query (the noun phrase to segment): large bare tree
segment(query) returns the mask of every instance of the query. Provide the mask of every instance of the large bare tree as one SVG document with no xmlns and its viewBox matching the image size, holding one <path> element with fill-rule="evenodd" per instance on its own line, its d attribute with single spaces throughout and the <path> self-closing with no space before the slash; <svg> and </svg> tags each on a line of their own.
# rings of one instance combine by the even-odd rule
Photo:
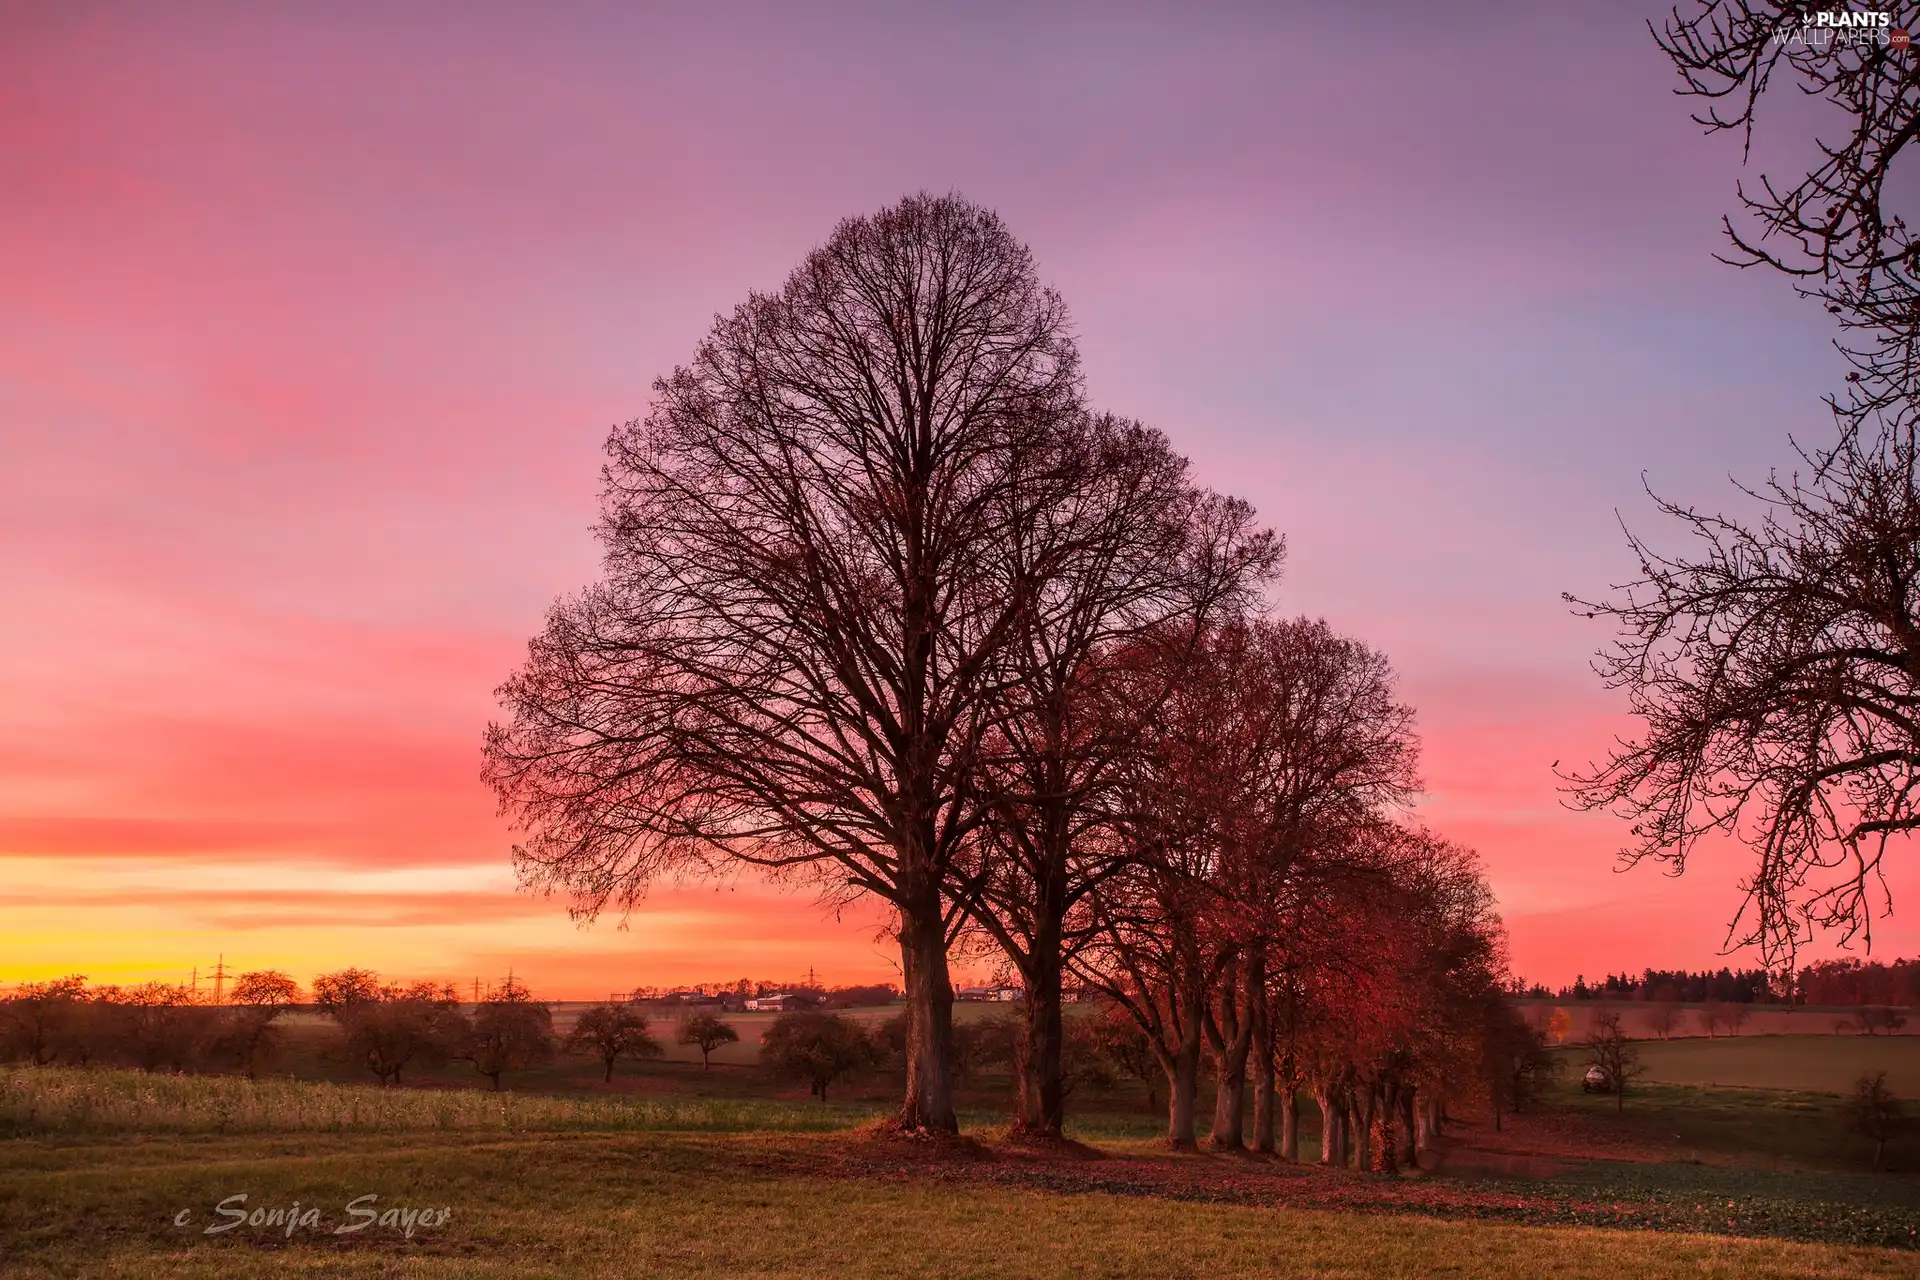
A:
<svg viewBox="0 0 1920 1280">
<path fill-rule="evenodd" d="M 1852 432 L 1827 456 L 1807 459 L 1807 473 L 1775 478 L 1754 493 L 1763 515 L 1745 521 L 1662 502 L 1659 508 L 1691 533 L 1691 550 L 1665 556 L 1634 538 L 1641 574 L 1607 599 L 1574 605 L 1616 623 L 1621 636 L 1597 661 L 1608 686 L 1623 689 L 1644 727 L 1587 770 L 1571 775 L 1571 796 L 1582 806 L 1614 810 L 1634 823 L 1626 860 L 1663 860 L 1679 871 L 1699 839 L 1715 831 L 1748 839 L 1759 854 L 1733 940 L 1760 943 L 1769 959 L 1788 961 L 1811 925 L 1869 934 L 1887 842 L 1920 827 L 1920 475 L 1913 433 L 1894 430 L 1871 442 Z"/>
<path fill-rule="evenodd" d="M 846 221 L 775 294 L 757 295 L 716 323 L 691 362 L 657 383 L 653 412 L 611 435 L 603 501 L 604 580 L 555 608 L 525 667 L 500 690 L 509 719 L 488 732 L 486 776 L 527 834 L 515 857 L 524 884 L 570 895 L 580 913 L 632 908 L 656 878 L 729 860 L 803 874 L 889 903 L 896 917 L 910 1021 L 902 1128 L 953 1131 L 949 874 L 978 822 L 979 753 L 1010 643 L 1073 551 L 1069 540 L 1032 559 L 1008 553 L 1083 478 L 1072 436 L 1082 428 L 1076 355 L 1060 298 L 1038 282 L 1030 255 L 993 214 L 955 198 L 920 195 L 874 216 Z"/>
<path fill-rule="evenodd" d="M 1171 664 L 1147 658 L 1155 649 L 1201 633 L 1219 616 L 1242 609 L 1279 562 L 1280 540 L 1255 526 L 1247 504 L 1195 489 L 1186 480 L 1187 467 L 1157 432 L 1107 417 L 1089 424 L 1082 443 L 1088 476 L 1071 498 L 1040 517 L 1014 548 L 1017 557 L 1038 560 L 1068 549 L 1062 572 L 1050 575 L 1009 650 L 986 751 L 983 791 L 989 807 L 960 890 L 962 902 L 1020 975 L 1026 996 L 1024 1034 L 1016 1045 L 1016 1129 L 1050 1136 L 1061 1133 L 1066 1086 L 1063 1071 L 1062 973 L 1067 959 L 1087 937 L 1083 898 L 1118 866 L 1126 847 L 1103 830 L 1103 794 L 1167 695 Z"/>
<path fill-rule="evenodd" d="M 1707 0 L 1674 11 L 1655 37 L 1681 77 L 1680 93 L 1700 103 L 1695 119 L 1710 132 L 1736 132 L 1750 155 L 1757 132 L 1787 143 L 1768 152 L 1813 157 L 1803 173 L 1779 178 L 1763 172 L 1737 190 L 1744 216 L 1724 220 L 1731 264 L 1781 271 L 1832 314 L 1843 330 L 1842 349 L 1854 365 L 1849 393 L 1834 400 L 1843 417 L 1855 423 L 1889 410 L 1905 418 L 1920 366 L 1920 226 L 1909 227 L 1903 214 L 1917 211 L 1910 150 L 1920 135 L 1920 50 L 1895 44 L 1895 32 L 1920 32 L 1920 2 L 1877 3 L 1871 12 L 1803 0 Z M 1794 132 L 1815 133 L 1811 151 Z"/>
<path fill-rule="evenodd" d="M 1847 393 L 1830 398 L 1840 429 L 1836 444 L 1799 451 L 1802 468 L 1744 492 L 1753 515 L 1727 516 L 1656 498 L 1660 510 L 1690 535 L 1691 548 L 1667 554 L 1630 535 L 1641 573 L 1600 602 L 1568 597 L 1581 611 L 1615 621 L 1622 637 L 1599 657 L 1599 673 L 1625 692 L 1645 727 L 1570 781 L 1577 804 L 1615 810 L 1635 823 L 1625 860 L 1664 859 L 1678 873 L 1698 839 L 1715 832 L 1747 839 L 1759 855 L 1729 941 L 1759 943 L 1768 959 L 1790 964 L 1795 947 L 1818 926 L 1866 934 L 1885 885 L 1879 871 L 1889 840 L 1920 826 L 1913 800 L 1920 750 L 1915 717 L 1920 671 L 1920 495 L 1915 494 L 1917 356 L 1920 352 L 1920 246 L 1903 217 L 1914 190 L 1902 160 L 1920 130 L 1920 86 L 1913 49 L 1896 45 L 1893 32 L 1920 27 L 1920 6 L 1901 2 L 1858 13 L 1791 0 L 1713 0 L 1674 14 L 1655 36 L 1681 75 L 1680 92 L 1703 102 L 1696 119 L 1711 131 L 1738 131 L 1751 147 L 1765 105 L 1818 137 L 1805 173 L 1777 181 L 1765 173 L 1739 190 L 1746 216 L 1725 221 L 1734 264 L 1781 271 L 1837 318 L 1851 369 Z"/>
</svg>

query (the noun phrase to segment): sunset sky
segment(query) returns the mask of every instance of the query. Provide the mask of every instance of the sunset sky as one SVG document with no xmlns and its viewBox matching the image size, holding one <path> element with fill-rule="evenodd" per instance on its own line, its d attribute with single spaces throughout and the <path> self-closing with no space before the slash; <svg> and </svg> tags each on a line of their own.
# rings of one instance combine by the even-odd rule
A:
<svg viewBox="0 0 1920 1280">
<path fill-rule="evenodd" d="M 514 891 L 507 833 L 477 772 L 493 695 L 554 597 L 592 580 L 598 455 L 610 424 L 645 414 L 651 381 L 688 357 L 714 314 L 779 281 L 838 221 L 926 188 L 996 207 L 1073 310 L 1093 399 L 1165 429 L 1209 484 L 1249 497 L 1290 544 L 1278 605 L 1363 637 L 1393 658 L 1424 731 L 1425 822 L 1482 851 L 1509 927 L 1515 971 L 1551 982 L 1641 965 L 1715 965 L 1745 857 L 1716 850 L 1677 880 L 1616 869 L 1619 823 L 1562 808 L 1551 765 L 1587 761 L 1628 723 L 1585 665 L 1606 633 L 1559 602 L 1630 576 L 1619 520 L 1661 535 L 1640 484 L 1712 505 L 1827 430 L 1818 400 L 1839 378 L 1820 312 L 1779 281 L 1712 261 L 1739 169 L 1738 143 L 1701 137 L 1632 5 L 1147 6 L 637 5 L 100 5 L 0 4 L 0 983 L 75 971 L 114 982 L 228 965 L 311 973 L 351 962 L 408 978 L 519 975 L 556 998 L 730 975 L 884 980 L 897 962 L 872 913 L 828 918 L 809 895 L 746 882 L 664 889 L 621 930 Z M 1920 951 L 1912 915 L 1880 922 L 1875 954 Z"/>
</svg>

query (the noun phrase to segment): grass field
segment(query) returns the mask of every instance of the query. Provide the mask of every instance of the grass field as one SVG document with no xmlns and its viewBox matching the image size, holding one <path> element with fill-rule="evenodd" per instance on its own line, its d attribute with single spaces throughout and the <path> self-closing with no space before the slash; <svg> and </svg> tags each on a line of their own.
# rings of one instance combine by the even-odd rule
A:
<svg viewBox="0 0 1920 1280">
<path fill-rule="evenodd" d="M 705 1071 L 684 1060 L 625 1066 L 609 1089 L 593 1064 L 566 1059 L 493 1095 L 454 1065 L 398 1090 L 362 1084 L 325 1057 L 319 1025 L 296 1033 L 284 1067 L 310 1079 L 141 1076 L 130 1072 L 0 1069 L 0 1275 L 223 1275 L 596 1276 L 661 1274 L 859 1276 L 1245 1275 L 1920 1276 L 1920 1176 L 1865 1172 L 1866 1149 L 1839 1129 L 1836 1096 L 1807 1086 L 1885 1067 L 1897 1081 L 1915 1078 L 1920 1038 L 1746 1037 L 1643 1045 L 1661 1082 L 1636 1089 L 1623 1112 L 1563 1081 L 1540 1109 L 1493 1128 L 1484 1117 L 1461 1117 L 1438 1169 L 1390 1179 L 1231 1155 L 1167 1153 L 1155 1140 L 1162 1122 L 1135 1089 L 1076 1097 L 1072 1133 L 1085 1147 L 1036 1151 L 1003 1141 L 1005 1080 L 974 1081 L 962 1098 L 970 1142 L 938 1151 L 873 1135 L 898 1082 L 876 1078 L 823 1106 L 733 1063 Z M 431 1209 L 407 1235 L 404 1218 L 340 1235 L 352 1200 L 361 1207 Z M 1920 1142 L 1890 1151 L 1893 1170 L 1920 1168 Z M 264 1220 L 206 1234 L 251 1208 Z M 265 1214 L 299 1202 L 292 1230 Z M 1314 1111 L 1308 1107 L 1304 1155 L 1315 1150 Z"/>
<path fill-rule="evenodd" d="M 1886 1071 L 1891 1088 L 1906 1097 L 1920 1097 L 1920 1036 L 1744 1035 L 1736 1037 L 1696 1038 L 1644 1042 L 1639 1046 L 1650 1080 L 1673 1084 L 1714 1085 L 1837 1093 L 1845 1092 L 1862 1073 Z"/>
<path fill-rule="evenodd" d="M 87 1276 L 524 1276 L 707 1275 L 894 1276 L 1473 1275 L 1810 1277 L 1920 1275 L 1920 1255 L 1894 1249 L 1437 1217 L 1366 1200 L 1379 1178 L 1265 1165 L 1234 1157 L 1111 1154 L 1077 1161 L 1078 1181 L 1062 1187 L 1060 1166 L 988 1150 L 952 1163 L 886 1150 L 867 1156 L 859 1133 L 454 1131 L 206 1133 L 157 1105 L 148 1122 L 171 1126 L 137 1138 L 72 1131 L 0 1142 L 0 1262 L 8 1275 Z M 450 1210 L 448 1220 L 407 1230 L 404 1216 L 341 1235 L 335 1229 L 365 1221 L 347 1208 Z M 244 1210 L 298 1207 L 292 1228 L 264 1221 L 207 1234 Z M 1339 1205 L 1337 1210 L 1270 1202 L 1288 1194 Z M 1168 1175 L 1141 1185 L 1126 1181 L 1142 1170 Z M 1502 1189 L 1488 1212 L 1514 1200 Z"/>
</svg>

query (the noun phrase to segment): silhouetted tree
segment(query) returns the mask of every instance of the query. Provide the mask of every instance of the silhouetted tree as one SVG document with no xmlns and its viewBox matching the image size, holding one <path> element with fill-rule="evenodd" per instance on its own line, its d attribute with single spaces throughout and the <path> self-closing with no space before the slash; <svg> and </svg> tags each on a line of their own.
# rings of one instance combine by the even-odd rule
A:
<svg viewBox="0 0 1920 1280">
<path fill-rule="evenodd" d="M 1504 1112 L 1522 1112 L 1537 1096 L 1544 1085 L 1560 1073 L 1563 1061 L 1548 1050 L 1544 1033 L 1529 1023 L 1503 999 L 1489 1005 L 1481 1032 L 1480 1078 L 1493 1109 L 1497 1129 L 1501 1128 Z"/>
<path fill-rule="evenodd" d="M 812 1011 L 796 1011 L 782 1014 L 765 1034 L 759 1055 L 761 1063 L 776 1077 L 808 1080 L 811 1093 L 824 1102 L 831 1084 L 869 1068 L 875 1060 L 874 1045 L 858 1023 L 842 1015 Z"/>
<path fill-rule="evenodd" d="M 710 1054 L 723 1045 L 739 1042 L 739 1033 L 733 1025 L 708 1012 L 688 1014 L 679 1021 L 676 1034 L 677 1044 L 698 1047 L 702 1055 L 704 1069 L 710 1069 Z"/>
<path fill-rule="evenodd" d="M 1058 1136 L 1066 1092 L 1062 980 L 1068 959 L 1089 936 L 1082 900 L 1111 870 L 1120 846 L 1097 835 L 1110 776 L 1165 697 L 1164 666 L 1141 662 L 1145 638 L 1194 637 L 1217 618 L 1235 615 L 1277 564 L 1281 548 L 1275 536 L 1254 527 L 1248 505 L 1195 489 L 1163 436 L 1136 423 L 1099 416 L 1072 434 L 1062 459 L 1082 473 L 1066 499 L 1041 512 L 1009 549 L 1016 566 L 1056 564 L 1006 650 L 1004 679 L 996 681 L 982 783 L 988 816 L 964 866 L 958 897 L 1018 973 L 1025 993 L 1023 1037 L 1013 1055 L 1017 1076 L 1015 1130 Z"/>
<path fill-rule="evenodd" d="M 46 1065 L 57 1061 L 83 1014 L 84 1003 L 89 999 L 84 975 L 73 975 L 44 982 L 18 984 L 0 1006 L 0 1060 L 23 1060 L 33 1065 Z"/>
<path fill-rule="evenodd" d="M 477 1005 L 469 1018 L 458 1057 L 473 1064 L 479 1073 L 489 1079 L 493 1091 L 500 1090 L 502 1075 L 551 1062 L 555 1047 L 550 1006 L 534 1000 L 528 988 L 510 977 L 486 999 Z"/>
<path fill-rule="evenodd" d="M 1808 458 L 1809 475 L 1773 479 L 1754 495 L 1764 505 L 1761 519 L 1744 523 L 1662 501 L 1659 507 L 1694 535 L 1695 553 L 1665 557 L 1635 537 L 1642 575 L 1609 600 L 1575 606 L 1614 621 L 1623 636 L 1598 661 L 1606 684 L 1624 690 L 1645 728 L 1602 763 L 1571 779 L 1575 801 L 1589 808 L 1609 808 L 1633 821 L 1635 841 L 1622 854 L 1630 862 L 1652 857 L 1681 869 L 1696 840 L 1713 831 L 1748 837 L 1757 854 L 1739 940 L 1759 943 L 1771 959 L 1786 962 L 1811 925 L 1871 934 L 1872 909 L 1887 841 L 1920 827 L 1920 739 L 1913 716 L 1920 703 L 1920 637 L 1911 618 L 1911 601 L 1920 597 L 1920 488 L 1916 488 L 1916 440 L 1909 431 L 1870 442 L 1849 434 L 1828 458 Z"/>
<path fill-rule="evenodd" d="M 1682 75 L 1682 91 L 1703 100 L 1702 125 L 1751 137 L 1769 87 L 1788 84 L 1837 110 L 1846 138 L 1817 146 L 1818 159 L 1803 177 L 1740 188 L 1752 225 L 1726 221 L 1735 263 L 1779 270 L 1825 304 L 1843 326 L 1851 392 L 1832 402 L 1842 431 L 1832 447 L 1799 450 L 1803 470 L 1742 491 L 1759 509 L 1753 519 L 1717 515 L 1658 498 L 1658 509 L 1692 537 L 1692 550 L 1668 555 L 1630 533 L 1641 574 L 1602 602 L 1572 600 L 1578 610 L 1612 620 L 1622 635 L 1597 663 L 1608 686 L 1623 689 L 1645 728 L 1570 783 L 1581 805 L 1614 810 L 1635 823 L 1625 860 L 1661 859 L 1682 870 L 1695 840 L 1714 831 L 1746 838 L 1758 856 L 1732 940 L 1759 943 L 1769 963 L 1790 963 L 1796 946 L 1816 927 L 1865 934 L 1885 889 L 1880 866 L 1889 839 L 1920 829 L 1919 637 L 1911 608 L 1920 586 L 1920 490 L 1916 490 L 1916 335 L 1920 333 L 1920 252 L 1894 202 L 1904 190 L 1894 169 L 1914 135 L 1920 99 L 1908 54 L 1884 43 L 1890 31 L 1920 14 L 1902 3 L 1862 39 L 1820 32 L 1812 7 L 1790 0 L 1714 0 L 1683 16 L 1677 8 L 1658 38 Z"/>
<path fill-rule="evenodd" d="M 1798 123 L 1818 118 L 1822 130 L 1817 145 L 1782 151 L 1815 157 L 1806 173 L 1778 180 L 1764 173 L 1737 188 L 1745 220 L 1724 219 L 1732 264 L 1776 270 L 1825 306 L 1845 334 L 1842 347 L 1854 366 L 1850 396 L 1835 405 L 1847 423 L 1889 409 L 1906 415 L 1920 362 L 1920 244 L 1902 216 L 1912 202 L 1911 163 L 1901 163 L 1920 130 L 1920 83 L 1913 74 L 1912 53 L 1891 47 L 1893 29 L 1920 30 L 1920 7 L 1906 0 L 1875 7 L 1866 27 L 1839 31 L 1821 25 L 1819 8 L 1796 0 L 1715 0 L 1673 12 L 1657 37 L 1682 78 L 1681 92 L 1702 102 L 1695 119 L 1710 132 L 1737 132 L 1749 155 L 1765 101 L 1783 96 L 1779 117 Z M 1828 108 L 1815 118 L 1798 105 L 1808 97 Z"/>
<path fill-rule="evenodd" d="M 400 1085 L 403 1071 L 412 1064 L 443 1062 L 461 1052 L 469 1029 L 454 989 L 424 981 L 406 986 L 379 983 L 377 975 L 365 970 L 350 969 L 316 977 L 313 983 L 314 1002 L 339 1025 L 343 1038 L 335 1051 L 346 1060 L 365 1067 L 385 1085 Z"/>
<path fill-rule="evenodd" d="M 650 1020 L 624 1003 L 606 1002 L 582 1011 L 568 1032 L 563 1045 L 567 1052 L 597 1056 L 604 1064 L 603 1083 L 610 1083 L 616 1062 L 623 1057 L 634 1059 L 660 1058 L 665 1050 L 649 1032 Z"/>
<path fill-rule="evenodd" d="M 920 196 L 840 226 L 776 294 L 758 294 L 716 323 L 690 363 L 657 383 L 651 415 L 613 431 L 603 477 L 604 581 L 554 609 L 526 664 L 500 691 L 509 722 L 488 732 L 486 776 L 527 836 L 514 855 L 523 883 L 569 894 L 581 914 L 634 906 L 657 875 L 728 859 L 817 876 L 844 893 L 874 895 L 895 911 L 912 1032 L 900 1126 L 952 1132 L 949 872 L 978 823 L 978 759 L 1005 653 L 1068 551 L 1028 563 L 1007 552 L 1065 499 L 1083 474 L 1062 434 L 1079 419 L 1078 363 L 1063 306 L 995 215 L 953 197 Z"/>
<path fill-rule="evenodd" d="M 299 1002 L 301 992 L 297 983 L 287 974 L 273 970 L 244 972 L 235 981 L 228 1006 L 222 1010 L 218 1044 L 220 1054 L 241 1068 L 250 1077 L 256 1076 L 261 1061 L 270 1058 L 278 1048 L 279 1037 L 275 1022 L 285 1009 Z"/>
</svg>

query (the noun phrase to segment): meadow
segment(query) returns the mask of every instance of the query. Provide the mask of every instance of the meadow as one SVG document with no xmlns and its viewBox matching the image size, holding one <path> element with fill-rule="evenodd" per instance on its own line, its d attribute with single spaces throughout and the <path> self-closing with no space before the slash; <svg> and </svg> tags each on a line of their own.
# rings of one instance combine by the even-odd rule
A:
<svg viewBox="0 0 1920 1280">
<path fill-rule="evenodd" d="M 1269 1275 L 1920 1276 L 1920 1143 L 1891 1150 L 1888 1173 L 1866 1173 L 1863 1149 L 1839 1129 L 1832 1092 L 1734 1085 L 1804 1066 L 1808 1081 L 1884 1061 L 1907 1078 L 1920 1066 L 1920 1038 L 1748 1037 L 1644 1045 L 1659 1076 L 1711 1075 L 1720 1085 L 1647 1080 L 1621 1112 L 1563 1080 L 1535 1111 L 1514 1117 L 1459 1116 L 1437 1167 L 1390 1178 L 1220 1153 L 1173 1154 L 1156 1142 L 1160 1121 L 1135 1087 L 1077 1097 L 1070 1147 L 1034 1150 L 1006 1140 L 1003 1079 L 970 1081 L 961 1143 L 885 1140 L 875 1126 L 896 1083 L 878 1077 L 823 1105 L 737 1064 L 671 1060 L 622 1066 L 609 1088 L 591 1065 L 569 1059 L 490 1094 L 448 1067 L 402 1089 L 295 1075 L 331 1072 L 315 1027 L 289 1047 L 285 1075 L 261 1080 L 16 1067 L 0 1070 L 0 1271 L 7 1275 L 945 1275 Z M 1316 1145 L 1310 1106 L 1304 1156 Z"/>
</svg>

